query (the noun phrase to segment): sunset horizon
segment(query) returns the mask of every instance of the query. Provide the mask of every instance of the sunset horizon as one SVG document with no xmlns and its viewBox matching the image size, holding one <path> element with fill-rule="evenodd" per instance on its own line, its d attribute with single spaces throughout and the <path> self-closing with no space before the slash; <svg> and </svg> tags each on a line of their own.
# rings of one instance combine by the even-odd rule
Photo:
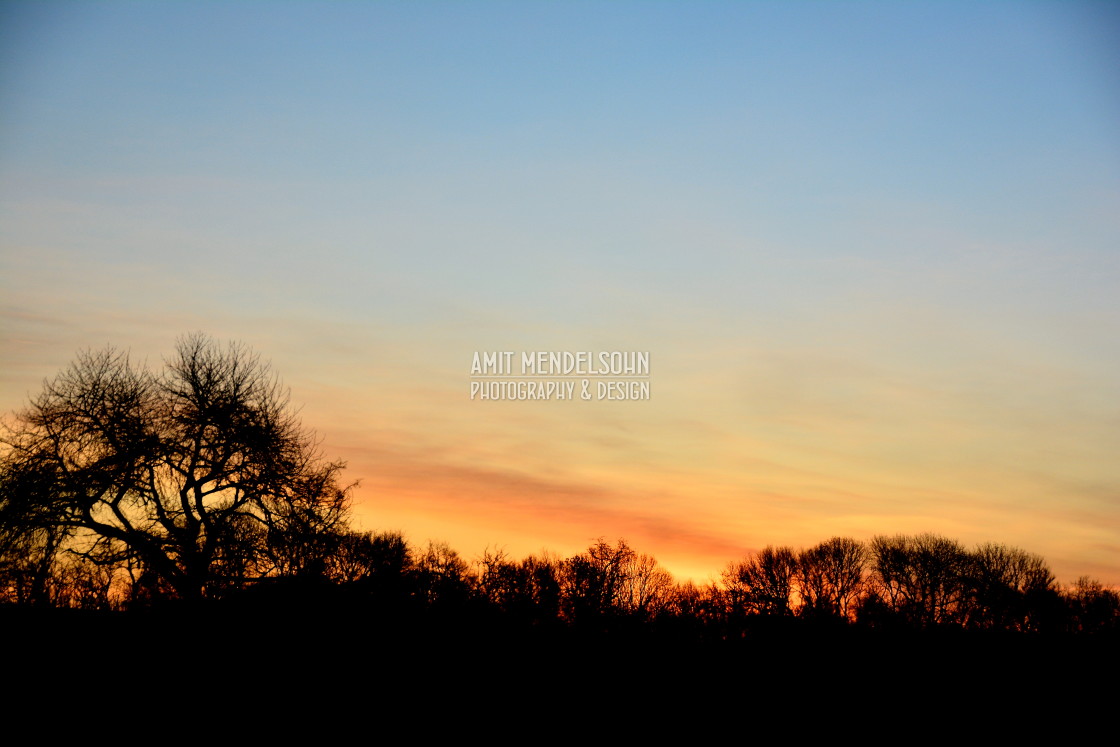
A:
<svg viewBox="0 0 1120 747">
<path fill-rule="evenodd" d="M 808 549 L 828 539 L 935 534 L 972 549 L 993 542 L 1041 556 L 1064 586 L 1084 576 L 1120 588 L 1120 9 L 1105 3 L 573 3 L 7 3 L 0 11 L 0 288 L 0 408 L 7 423 L 82 351 L 113 347 L 155 371 L 189 333 L 247 345 L 279 376 L 325 458 L 345 460 L 355 529 L 402 532 L 413 547 L 444 541 L 470 563 L 489 550 L 573 557 L 601 538 L 653 556 L 679 581 L 716 582 L 727 567 L 769 546 Z"/>
</svg>

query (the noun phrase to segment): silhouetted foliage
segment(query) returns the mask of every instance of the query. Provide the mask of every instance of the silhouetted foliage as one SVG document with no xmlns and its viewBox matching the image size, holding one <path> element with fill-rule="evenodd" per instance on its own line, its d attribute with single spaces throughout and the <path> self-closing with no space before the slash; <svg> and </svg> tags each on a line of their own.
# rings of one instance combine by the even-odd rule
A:
<svg viewBox="0 0 1120 747">
<path fill-rule="evenodd" d="M 6 459 L 0 474 L 0 597 L 18 603 L 48 604 L 52 602 L 51 586 L 60 550 L 73 533 L 73 528 L 56 523 L 52 500 L 53 474 L 47 465 L 37 461 L 28 462 L 23 469 L 14 469 Z"/>
<path fill-rule="evenodd" d="M 955 541 L 932 534 L 879 536 L 866 543 L 837 536 L 805 549 L 770 546 L 727 565 L 718 584 L 677 583 L 657 561 L 620 539 L 614 545 L 599 538 L 583 552 L 564 559 L 546 553 L 519 560 L 490 549 L 471 565 L 444 541 L 412 548 L 400 532 L 357 532 L 346 523 L 348 489 L 338 484 L 342 463 L 325 461 L 289 407 L 287 395 L 267 366 L 241 345 L 219 346 L 202 335 L 185 338 L 160 374 L 135 366 L 119 351 L 84 353 L 4 428 L 0 456 L 0 599 L 8 609 L 135 610 L 186 600 L 217 599 L 250 616 L 261 612 L 327 616 L 359 611 L 381 639 L 427 647 L 435 641 L 543 641 L 635 640 L 647 637 L 786 651 L 792 638 L 834 642 L 860 635 L 938 637 L 947 633 L 987 640 L 1010 632 L 1024 638 L 1083 633 L 1111 642 L 1120 631 L 1120 594 L 1086 577 L 1063 589 L 1041 556 L 990 542 L 969 551 Z"/>
<path fill-rule="evenodd" d="M 552 558 L 531 556 L 522 561 L 512 560 L 503 550 L 487 550 L 479 561 L 480 570 L 477 581 L 477 587 L 481 597 L 502 611 L 514 617 L 539 623 L 558 619 L 560 612 L 560 582 L 558 576 L 558 561 Z"/>
<path fill-rule="evenodd" d="M 798 589 L 802 599 L 801 613 L 851 618 L 863 591 L 866 550 L 862 543 L 848 538 L 835 537 L 800 553 L 797 562 Z"/>
<path fill-rule="evenodd" d="M 615 613 L 621 611 L 624 579 L 624 569 L 635 553 L 623 540 L 616 547 L 600 539 L 585 552 L 567 559 L 561 564 L 561 584 L 565 605 L 564 613 L 570 620 L 583 621 Z"/>
<path fill-rule="evenodd" d="M 1069 589 L 1066 597 L 1070 613 L 1072 630 L 1090 633 L 1114 633 L 1120 630 L 1120 595 L 1115 590 L 1106 588 L 1098 581 L 1082 576 Z"/>
<path fill-rule="evenodd" d="M 541 621 L 559 620 L 561 612 L 561 600 L 560 561 L 551 555 L 528 556 L 521 564 L 527 575 L 528 593 L 537 612 L 537 616 Z"/>
<path fill-rule="evenodd" d="M 623 610 L 642 619 L 648 620 L 660 613 L 669 602 L 674 585 L 673 576 L 658 564 L 654 557 L 646 554 L 633 553 L 623 561 L 622 572 L 622 586 L 619 602 Z"/>
<path fill-rule="evenodd" d="M 425 550 L 417 555 L 414 564 L 418 592 L 423 600 L 430 606 L 452 606 L 464 604 L 471 595 L 472 580 L 470 576 L 468 564 L 445 542 L 430 542 Z"/>
<path fill-rule="evenodd" d="M 792 602 L 798 565 L 794 552 L 788 547 L 775 548 L 768 546 L 751 557 L 731 564 L 724 571 L 722 577 L 731 614 L 792 615 Z"/>
<path fill-rule="evenodd" d="M 357 583 L 372 580 L 399 579 L 412 564 L 411 551 L 401 532 L 358 532 L 347 530 L 334 535 L 327 573 L 328 577 L 340 583 Z"/>
<path fill-rule="evenodd" d="M 1042 558 L 1019 549 L 993 543 L 987 543 L 978 547 L 970 556 L 970 564 L 967 574 L 971 593 L 964 622 L 971 627 L 994 630 L 1038 630 L 1044 623 L 1058 595 L 1053 575 Z"/>
<path fill-rule="evenodd" d="M 875 588 L 880 598 L 890 610 L 912 624 L 924 627 L 962 621 L 964 616 L 968 590 L 969 556 L 960 543 L 928 533 L 915 536 L 902 535 L 874 537 L 870 546 Z"/>
<path fill-rule="evenodd" d="M 41 566 L 63 545 L 93 562 L 131 563 L 137 583 L 150 590 L 166 584 L 181 598 L 213 596 L 250 578 L 274 574 L 321 573 L 329 551 L 323 540 L 344 520 L 348 491 L 336 484 L 342 463 L 322 460 L 310 435 L 300 425 L 277 378 L 252 352 L 237 343 L 222 347 L 200 334 L 181 339 L 175 355 L 158 374 L 132 364 L 126 354 L 111 349 L 83 354 L 44 389 L 4 432 L 2 518 L 6 558 L 15 546 L 36 547 Z M 35 582 L 30 583 L 28 594 L 39 594 Z"/>
</svg>

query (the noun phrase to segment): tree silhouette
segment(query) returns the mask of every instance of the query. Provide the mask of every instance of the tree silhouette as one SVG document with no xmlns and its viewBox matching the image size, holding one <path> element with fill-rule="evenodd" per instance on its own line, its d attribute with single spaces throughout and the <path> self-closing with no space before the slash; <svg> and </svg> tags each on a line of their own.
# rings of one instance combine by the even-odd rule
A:
<svg viewBox="0 0 1120 747">
<path fill-rule="evenodd" d="M 917 535 L 876 536 L 869 544 L 875 579 L 876 591 L 889 608 L 914 625 L 925 627 L 960 621 L 967 606 L 968 574 L 971 564 L 968 554 L 958 542 L 929 533 Z"/>
<path fill-rule="evenodd" d="M 508 633 L 526 634 L 524 640 L 620 640 L 654 631 L 704 640 L 766 643 L 766 636 L 806 630 L 805 635 L 877 628 L 933 640 L 948 626 L 959 626 L 979 640 L 998 630 L 1049 636 L 1070 630 L 1113 642 L 1120 627 L 1120 594 L 1085 577 L 1063 590 L 1042 557 L 992 542 L 967 552 L 958 542 L 932 534 L 879 536 L 866 543 L 837 536 L 804 550 L 771 546 L 725 568 L 721 584 L 679 584 L 650 556 L 600 538 L 583 552 L 563 560 L 546 553 L 519 561 L 489 549 L 473 568 L 445 542 L 412 549 L 399 532 L 356 532 L 346 524 L 348 489 L 338 482 L 343 463 L 325 460 L 289 405 L 288 395 L 268 366 L 242 344 L 220 345 L 198 333 L 180 340 L 174 356 L 157 373 L 131 363 L 127 354 L 111 349 L 81 354 L 20 412 L 0 426 L 0 603 L 108 610 L 169 596 L 188 599 L 219 598 L 265 578 L 297 578 L 295 583 L 256 584 L 259 594 L 242 594 L 228 604 L 192 606 L 195 611 L 239 608 L 239 600 L 300 602 L 304 612 L 376 611 L 379 632 L 392 639 L 457 629 L 501 640 Z M 824 624 L 799 619 L 821 616 Z"/>
<path fill-rule="evenodd" d="M 623 609 L 623 595 L 626 569 L 636 554 L 621 538 L 616 547 L 600 538 L 585 552 L 567 559 L 562 565 L 562 586 L 568 619 L 576 621 L 619 612 Z"/>
<path fill-rule="evenodd" d="M 200 333 L 180 339 L 175 355 L 158 374 L 132 364 L 126 354 L 112 349 L 84 353 L 53 380 L 5 430 L 0 514 L 6 534 L 18 535 L 50 528 L 65 535 L 72 550 L 96 559 L 110 543 L 141 569 L 140 576 L 167 586 L 183 599 L 215 595 L 225 586 L 253 576 L 304 571 L 322 560 L 316 538 L 337 528 L 345 517 L 348 491 L 336 482 L 343 463 L 325 461 L 289 406 L 288 395 L 268 366 L 242 344 L 220 345 Z"/>
<path fill-rule="evenodd" d="M 334 534 L 329 557 L 328 577 L 339 583 L 356 583 L 374 580 L 378 583 L 392 582 L 397 583 L 411 564 L 411 551 L 401 532 L 386 532 L 375 534 L 371 532 L 359 532 L 347 530 Z"/>
<path fill-rule="evenodd" d="M 866 563 L 866 551 L 863 544 L 849 538 L 834 537 L 800 553 L 797 564 L 798 589 L 802 599 L 802 614 L 832 615 L 847 618 L 853 615 L 864 584 L 864 570 Z"/>
<path fill-rule="evenodd" d="M 470 597 L 471 587 L 468 563 L 447 543 L 429 541 L 427 548 L 416 557 L 414 567 L 419 594 L 429 606 L 440 605 L 447 607 L 463 604 Z"/>
<path fill-rule="evenodd" d="M 1073 630 L 1086 633 L 1120 632 L 1120 595 L 1115 590 L 1106 588 L 1097 580 L 1082 575 L 1069 589 L 1066 598 L 1070 610 L 1071 626 Z"/>
<path fill-rule="evenodd" d="M 1042 558 L 1019 549 L 995 543 L 984 543 L 971 553 L 968 574 L 971 597 L 967 608 L 968 618 L 966 622 L 970 627 L 1005 630 L 1027 630 L 1036 629 L 1057 595 L 1054 576 Z"/>
<path fill-rule="evenodd" d="M 729 610 L 733 615 L 748 613 L 782 616 L 791 614 L 795 578 L 797 571 L 797 558 L 791 548 L 768 546 L 749 558 L 732 563 L 723 571 L 723 581 L 728 597 Z"/>
<path fill-rule="evenodd" d="M 647 620 L 662 610 L 669 602 L 674 585 L 673 576 L 658 563 L 652 555 L 633 553 L 624 560 L 622 569 L 623 575 L 619 601 L 623 609 Z"/>
<path fill-rule="evenodd" d="M 71 528 L 57 525 L 50 507 L 51 473 L 40 464 L 31 464 L 21 471 L 5 469 L 0 473 L 0 599 L 22 604 L 46 604 L 54 602 L 51 586 L 60 550 L 74 532 Z"/>
</svg>

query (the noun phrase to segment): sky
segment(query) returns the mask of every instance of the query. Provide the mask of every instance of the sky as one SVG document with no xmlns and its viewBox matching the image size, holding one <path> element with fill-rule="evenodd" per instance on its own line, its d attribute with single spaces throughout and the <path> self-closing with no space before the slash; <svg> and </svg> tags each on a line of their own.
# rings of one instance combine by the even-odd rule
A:
<svg viewBox="0 0 1120 747">
<path fill-rule="evenodd" d="M 662 2 L 5 2 L 0 5 L 0 412 L 15 412 L 82 349 L 115 345 L 155 368 L 190 331 L 245 342 L 273 363 L 327 455 L 347 460 L 358 526 L 403 532 L 415 544 L 444 539 L 470 560 L 485 551 L 576 553 L 601 536 L 654 555 L 679 578 L 714 579 L 727 563 L 772 543 L 804 548 L 833 536 L 937 532 L 967 545 L 998 541 L 1044 555 L 1062 582 L 1086 575 L 1120 585 L 1120 5 L 1106 2 Z M 472 356 L 481 351 L 641 351 L 650 355 L 649 400 L 482 401 L 470 399 Z"/>
</svg>

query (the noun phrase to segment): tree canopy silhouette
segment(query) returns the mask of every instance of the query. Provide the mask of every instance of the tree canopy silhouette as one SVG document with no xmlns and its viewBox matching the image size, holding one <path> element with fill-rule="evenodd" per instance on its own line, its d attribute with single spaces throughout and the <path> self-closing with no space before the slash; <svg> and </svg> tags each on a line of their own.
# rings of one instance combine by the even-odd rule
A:
<svg viewBox="0 0 1120 747">
<path fill-rule="evenodd" d="M 867 542 L 836 536 L 808 549 L 769 546 L 725 567 L 721 582 L 679 584 L 653 557 L 635 551 L 623 538 L 612 544 L 600 539 L 566 560 L 547 553 L 519 561 L 489 549 L 474 567 L 445 542 L 412 548 L 400 532 L 357 532 L 347 525 L 349 488 L 339 483 L 342 462 L 324 460 L 311 433 L 302 427 L 276 374 L 243 344 L 221 345 L 200 333 L 180 339 L 174 355 L 156 372 L 112 348 L 81 354 L 18 413 L 0 423 L 0 613 L 25 605 L 109 610 L 167 599 L 218 598 L 261 579 L 314 579 L 264 584 L 229 604 L 189 606 L 197 610 L 247 608 L 274 600 L 311 610 L 344 603 L 362 610 L 376 609 L 384 635 L 399 635 L 429 616 L 440 625 L 462 624 L 471 631 L 487 630 L 503 614 L 510 630 L 536 631 L 546 638 L 567 629 L 583 635 L 630 635 L 641 629 L 711 641 L 748 641 L 773 632 L 854 629 L 937 634 L 954 627 L 986 635 L 999 631 L 1038 635 L 1087 633 L 1113 641 L 1120 628 L 1120 594 L 1086 577 L 1063 590 L 1042 557 L 994 542 L 971 549 L 937 534 L 878 536 Z"/>
<path fill-rule="evenodd" d="M 0 537 L 26 555 L 30 543 L 46 544 L 45 553 L 63 545 L 90 558 L 126 560 L 137 576 L 187 599 L 211 596 L 232 579 L 314 570 L 319 563 L 316 538 L 331 533 L 345 518 L 349 491 L 337 482 L 344 463 L 322 459 L 312 435 L 302 427 L 276 374 L 245 346 L 236 342 L 224 346 L 199 333 L 181 339 L 173 356 L 158 373 L 132 363 L 126 353 L 113 349 L 83 353 L 4 427 L 0 488 Z"/>
</svg>

